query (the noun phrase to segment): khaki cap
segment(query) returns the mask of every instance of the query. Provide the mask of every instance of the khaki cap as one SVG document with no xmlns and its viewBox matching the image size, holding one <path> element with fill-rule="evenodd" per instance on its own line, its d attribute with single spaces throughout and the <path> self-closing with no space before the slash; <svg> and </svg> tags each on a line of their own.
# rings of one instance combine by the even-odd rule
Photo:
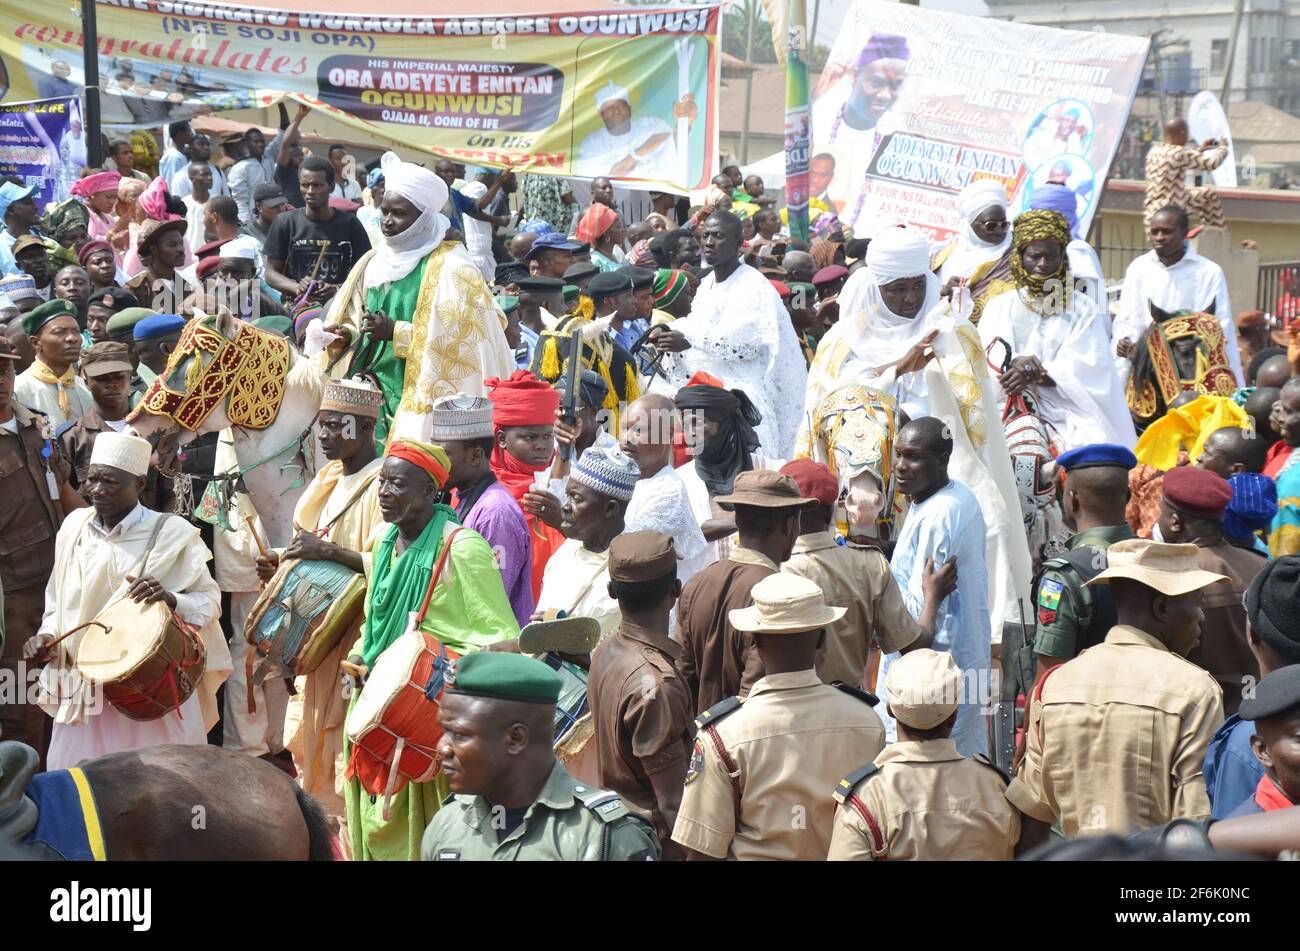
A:
<svg viewBox="0 0 1300 951">
<path fill-rule="evenodd" d="M 609 550 L 609 576 L 611 580 L 623 582 L 639 582 L 656 580 L 677 572 L 678 555 L 671 536 L 663 532 L 649 531 L 638 531 L 619 535 L 611 542 Z"/>
<path fill-rule="evenodd" d="M 747 505 L 772 508 L 783 508 L 792 507 L 805 508 L 817 505 L 817 500 L 802 497 L 797 483 L 791 477 L 772 470 L 759 469 L 742 472 L 735 477 L 732 494 L 714 498 L 717 503 Z"/>
<path fill-rule="evenodd" d="M 1194 544 L 1170 544 L 1141 539 L 1129 539 L 1114 543 L 1107 549 L 1108 567 L 1085 584 L 1089 585 L 1108 582 L 1111 578 L 1124 578 L 1137 581 L 1168 596 L 1180 596 L 1216 583 L 1230 581 L 1226 576 L 1200 569 L 1198 562 L 1198 547 Z"/>
<path fill-rule="evenodd" d="M 800 576 L 778 572 L 759 581 L 752 589 L 753 606 L 729 611 L 729 620 L 733 627 L 741 631 L 761 633 L 798 633 L 820 629 L 841 619 L 846 614 L 846 608 L 826 606 L 822 589 L 815 583 Z"/>
<path fill-rule="evenodd" d="M 956 711 L 959 704 L 962 681 L 961 671 L 951 654 L 930 649 L 920 649 L 908 653 L 891 663 L 885 682 L 885 692 L 888 705 L 895 719 L 914 729 L 929 730 L 941 724 Z"/>
</svg>

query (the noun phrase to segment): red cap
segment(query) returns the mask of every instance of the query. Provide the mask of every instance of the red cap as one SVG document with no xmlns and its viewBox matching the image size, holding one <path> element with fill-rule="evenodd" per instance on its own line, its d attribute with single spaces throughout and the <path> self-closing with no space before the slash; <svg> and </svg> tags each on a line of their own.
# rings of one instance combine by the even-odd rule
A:
<svg viewBox="0 0 1300 951">
<path fill-rule="evenodd" d="M 1182 513 L 1195 517 L 1214 520 L 1221 519 L 1232 497 L 1232 490 L 1227 481 L 1213 472 L 1188 465 L 1175 468 L 1164 475 L 1162 488 L 1165 501 L 1173 508 Z"/>
<path fill-rule="evenodd" d="M 791 295 L 791 290 L 789 286 L 783 282 L 769 277 L 769 281 L 782 299 L 788 299 Z"/>
<path fill-rule="evenodd" d="M 799 458 L 789 462 L 780 469 L 780 473 L 791 477 L 796 483 L 802 497 L 816 499 L 821 505 L 833 506 L 841 493 L 838 481 L 827 465 L 806 458 Z"/>
<path fill-rule="evenodd" d="M 211 273 L 216 270 L 220 263 L 220 257 L 211 256 L 200 259 L 196 262 L 195 269 L 195 274 L 197 278 L 201 280 Z"/>
<path fill-rule="evenodd" d="M 555 423 L 555 411 L 560 407 L 561 397 L 559 392 L 527 370 L 516 370 L 506 381 L 493 376 L 485 381 L 493 407 L 493 422 L 495 427 L 535 426 Z"/>
</svg>

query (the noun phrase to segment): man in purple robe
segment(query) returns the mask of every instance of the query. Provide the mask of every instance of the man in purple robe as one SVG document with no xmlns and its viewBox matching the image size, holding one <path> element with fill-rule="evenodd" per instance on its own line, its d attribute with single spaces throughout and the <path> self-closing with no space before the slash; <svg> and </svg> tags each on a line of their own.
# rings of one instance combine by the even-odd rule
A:
<svg viewBox="0 0 1300 951">
<path fill-rule="evenodd" d="M 452 468 L 445 488 L 455 491 L 454 507 L 462 525 L 482 535 L 492 547 L 513 612 L 520 626 L 526 625 L 536 605 L 531 583 L 531 546 L 526 520 L 519 505 L 509 491 L 498 482 L 490 467 L 490 455 L 495 444 L 492 403 L 485 398 L 460 393 L 438 399 L 433 405 L 431 440 L 446 452 Z"/>
</svg>

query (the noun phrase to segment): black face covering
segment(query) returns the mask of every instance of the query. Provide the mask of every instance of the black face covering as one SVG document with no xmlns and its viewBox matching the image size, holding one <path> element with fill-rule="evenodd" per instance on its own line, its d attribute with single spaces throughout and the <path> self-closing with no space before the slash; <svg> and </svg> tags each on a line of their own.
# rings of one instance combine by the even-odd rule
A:
<svg viewBox="0 0 1300 951">
<path fill-rule="evenodd" d="M 702 411 L 707 419 L 718 424 L 718 432 L 706 442 L 695 459 L 696 471 L 704 482 L 711 496 L 731 494 L 736 474 L 753 468 L 752 454 L 760 445 L 754 429 L 763 419 L 743 390 L 726 390 L 713 386 L 699 385 L 685 387 L 676 392 L 675 403 L 678 409 L 684 411 L 695 410 Z"/>
</svg>

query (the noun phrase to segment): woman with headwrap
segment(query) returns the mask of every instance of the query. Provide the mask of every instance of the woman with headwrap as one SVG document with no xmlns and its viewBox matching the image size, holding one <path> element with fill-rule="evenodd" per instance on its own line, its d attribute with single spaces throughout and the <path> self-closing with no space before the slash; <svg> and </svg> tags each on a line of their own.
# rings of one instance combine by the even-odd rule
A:
<svg viewBox="0 0 1300 951">
<path fill-rule="evenodd" d="M 122 179 L 120 173 L 113 171 L 102 171 L 88 174 L 74 182 L 70 189 L 71 195 L 83 203 L 87 211 L 87 230 L 90 239 L 106 240 L 116 221 L 115 208 L 119 184 Z"/>
<path fill-rule="evenodd" d="M 953 239 L 938 249 L 931 258 L 931 266 L 946 291 L 964 280 L 973 302 L 971 322 L 978 325 L 986 301 L 1015 286 L 1010 273 L 1010 235 L 1005 187 L 998 180 L 982 179 L 970 184 L 956 196 L 955 207 L 962 219 L 960 229 Z"/>
<path fill-rule="evenodd" d="M 1066 217 L 1052 211 L 1029 211 L 1017 218 L 1012 235 L 1011 269 L 1016 287 L 988 301 L 978 332 L 995 366 L 1009 350 L 1010 364 L 998 377 L 997 405 L 1023 392 L 1031 397 L 1036 414 L 1056 429 L 1061 452 L 1093 443 L 1121 444 L 1131 449 L 1137 440 L 1125 401 L 1124 386 L 1110 355 L 1108 321 L 1095 308 L 1090 298 L 1073 290 L 1066 249 L 1070 239 Z"/>
<path fill-rule="evenodd" d="M 1078 237 L 1078 195 L 1067 185 L 1049 182 L 1036 189 L 1030 196 L 1030 210 L 1054 211 L 1063 214 L 1069 225 L 1071 239 L 1067 247 L 1068 264 L 1075 289 L 1090 296 L 1099 313 L 1108 314 L 1109 308 L 1104 277 L 1099 257 L 1090 244 Z"/>
<path fill-rule="evenodd" d="M 149 222 L 167 222 L 184 218 L 185 205 L 181 202 L 170 198 L 166 183 L 159 177 L 152 180 L 136 198 L 130 230 L 133 237 L 131 248 L 126 249 L 123 266 L 124 273 L 133 278 L 144 270 L 146 266 L 140 257 L 139 248 L 142 233 Z M 187 240 L 184 245 L 183 267 L 192 264 L 192 250 Z M 119 188 L 119 200 L 122 195 Z"/>
<path fill-rule="evenodd" d="M 147 216 L 138 203 L 149 183 L 138 179 L 119 176 L 114 207 L 115 220 L 106 238 L 124 265 L 127 252 L 137 244 L 139 230 Z"/>
<path fill-rule="evenodd" d="M 987 561 L 992 637 L 1000 637 L 1003 620 L 1019 620 L 1019 599 L 1028 602 L 1032 568 L 1013 471 L 978 333 L 965 316 L 970 300 L 960 292 L 942 300 L 938 277 L 930 271 L 929 246 L 924 234 L 914 229 L 889 227 L 881 231 L 867 247 L 866 266 L 852 273 L 839 295 L 840 319 L 821 339 L 809 375 L 802 425 L 795 447 L 795 456 L 813 457 L 812 423 L 824 398 L 843 387 L 861 385 L 892 395 L 909 420 L 929 415 L 949 422 L 953 448 L 948 466 L 951 477 L 965 484 L 979 500 L 987 532 Z"/>
<path fill-rule="evenodd" d="M 360 258 L 329 305 L 324 327 L 343 337 L 321 356 L 333 378 L 365 374 L 376 380 L 384 394 L 384 411 L 375 430 L 378 442 L 391 436 L 429 440 L 432 404 L 436 398 L 461 392 L 485 396 L 483 380 L 494 376 L 509 377 L 515 362 L 504 332 L 505 322 L 486 283 L 461 242 L 444 240 L 450 222 L 439 212 L 448 199 L 447 184 L 433 172 L 388 152 L 380 158 L 385 187 L 381 208 L 381 243 Z"/>
<path fill-rule="evenodd" d="M 674 396 L 675 407 L 681 413 L 683 438 L 690 461 L 676 470 L 686 488 L 691 507 L 709 544 L 710 551 L 702 563 L 710 563 L 723 556 L 717 545 L 734 531 L 734 519 L 712 503 L 713 497 L 730 494 L 735 478 L 739 473 L 757 468 L 778 468 L 780 460 L 766 461 L 759 453 L 759 440 L 754 428 L 761 422 L 761 416 L 743 389 L 724 389 L 722 381 L 705 372 L 698 372 Z"/>
<path fill-rule="evenodd" d="M 595 203 L 588 208 L 579 221 L 575 233 L 576 240 L 591 244 L 591 261 L 602 273 L 617 270 L 621 265 L 616 256 L 622 253 L 623 227 L 616 211 L 601 203 Z"/>
</svg>

